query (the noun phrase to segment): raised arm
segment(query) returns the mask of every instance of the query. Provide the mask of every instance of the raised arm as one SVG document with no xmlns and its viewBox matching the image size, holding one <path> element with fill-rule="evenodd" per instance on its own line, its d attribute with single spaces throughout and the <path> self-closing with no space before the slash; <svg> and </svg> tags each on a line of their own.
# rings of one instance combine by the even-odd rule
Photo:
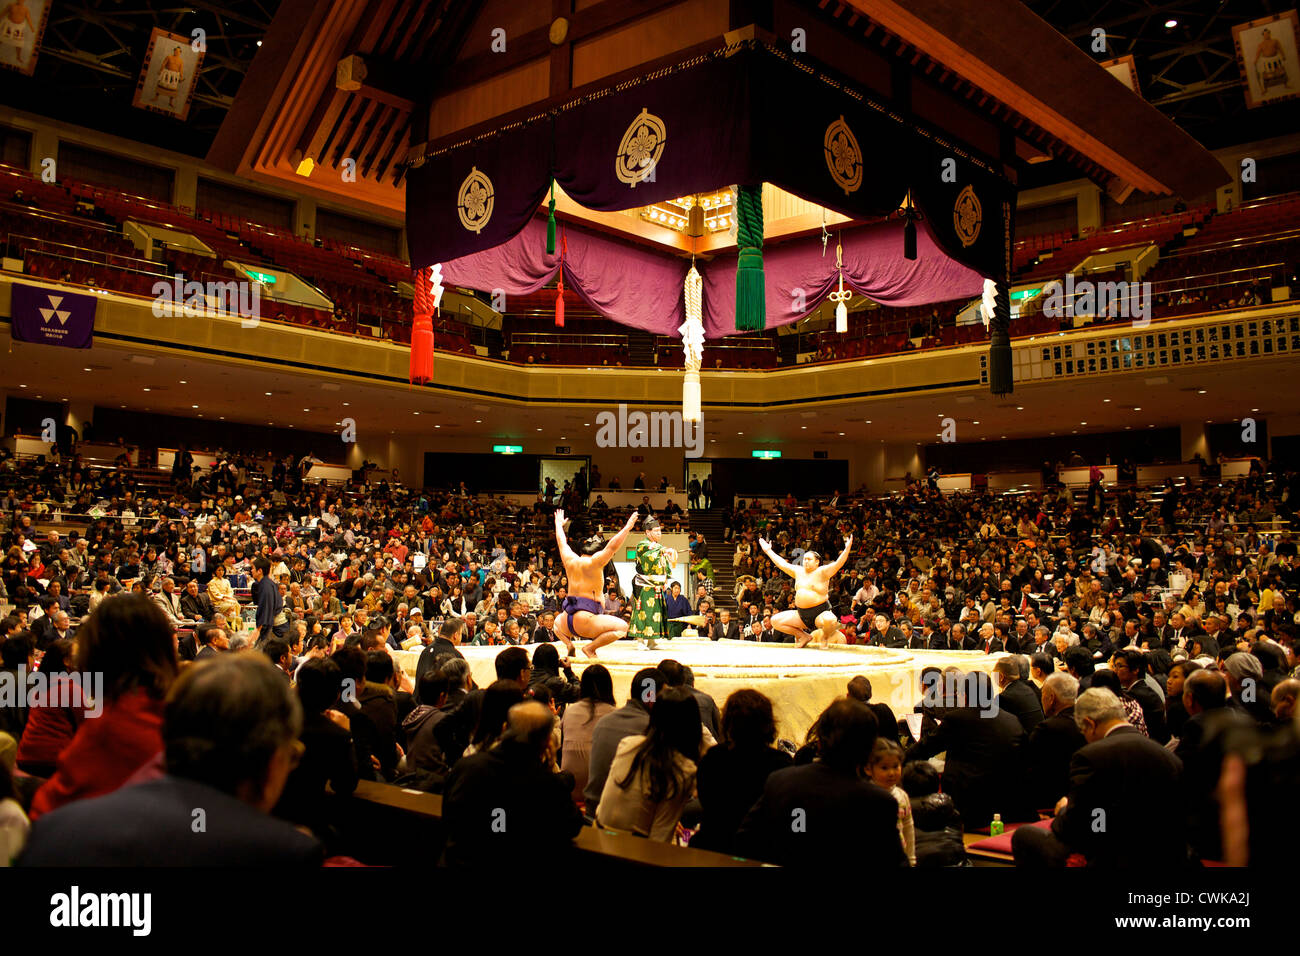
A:
<svg viewBox="0 0 1300 956">
<path fill-rule="evenodd" d="M 602 550 L 596 555 L 594 559 L 598 567 L 603 567 L 622 546 L 634 526 L 639 516 L 634 509 L 623 527 L 613 536 Z"/>
<path fill-rule="evenodd" d="M 560 553 L 562 562 L 566 564 L 577 557 L 568 544 L 564 529 L 564 523 L 565 517 L 563 509 L 557 509 L 555 513 L 555 524 L 556 538 Z"/>
<path fill-rule="evenodd" d="M 850 555 L 852 547 L 852 534 L 845 539 L 845 547 L 835 562 L 834 562 L 826 568 L 828 580 L 841 570 Z"/>
<path fill-rule="evenodd" d="M 797 575 L 799 568 L 783 559 L 772 550 L 770 543 L 767 539 L 759 537 L 759 543 L 761 548 L 764 552 L 778 568 L 788 575 L 793 577 Z"/>
</svg>

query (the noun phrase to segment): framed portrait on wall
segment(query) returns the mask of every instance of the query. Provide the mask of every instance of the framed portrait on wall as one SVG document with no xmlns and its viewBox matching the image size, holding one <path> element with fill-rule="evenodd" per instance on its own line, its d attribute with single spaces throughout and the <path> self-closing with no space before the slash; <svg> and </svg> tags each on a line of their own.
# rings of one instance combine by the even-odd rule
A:
<svg viewBox="0 0 1300 956">
<path fill-rule="evenodd" d="M 183 121 L 188 115 L 204 53 L 195 49 L 189 38 L 176 35 L 154 27 L 133 98 L 133 106 L 171 116 Z"/>
<path fill-rule="evenodd" d="M 1232 30 L 1238 63 L 1243 78 L 1246 101 L 1249 109 L 1300 96 L 1300 57 L 1296 54 L 1300 46 L 1300 23 L 1295 8 L 1281 13 L 1234 26 Z"/>
<path fill-rule="evenodd" d="M 0 66 L 31 76 L 34 72 L 52 0 L 0 0 Z"/>
</svg>

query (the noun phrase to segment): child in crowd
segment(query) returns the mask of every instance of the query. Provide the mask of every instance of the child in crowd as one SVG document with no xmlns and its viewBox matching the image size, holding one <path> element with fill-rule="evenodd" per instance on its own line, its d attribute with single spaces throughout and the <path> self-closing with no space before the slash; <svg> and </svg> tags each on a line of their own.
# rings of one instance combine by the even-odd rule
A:
<svg viewBox="0 0 1300 956">
<path fill-rule="evenodd" d="M 872 782 L 890 792 L 899 804 L 898 827 L 902 844 L 911 866 L 916 866 L 915 841 L 911 807 L 909 798 L 899 785 L 902 775 L 903 752 L 899 744 L 889 739 L 877 738 L 867 770 Z"/>
</svg>

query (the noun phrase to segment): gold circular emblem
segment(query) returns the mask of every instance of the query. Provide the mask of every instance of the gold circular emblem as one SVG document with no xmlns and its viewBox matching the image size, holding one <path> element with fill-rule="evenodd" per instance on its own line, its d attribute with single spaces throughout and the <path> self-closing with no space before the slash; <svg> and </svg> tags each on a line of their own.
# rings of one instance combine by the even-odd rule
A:
<svg viewBox="0 0 1300 956">
<path fill-rule="evenodd" d="M 643 108 L 624 133 L 615 160 L 615 169 L 618 179 L 634 188 L 638 182 L 653 181 L 654 168 L 661 157 L 666 143 L 666 129 L 663 121 Z"/>
<path fill-rule="evenodd" d="M 857 190 L 861 186 L 863 175 L 862 151 L 854 135 L 841 115 L 827 127 L 824 139 L 824 150 L 826 163 L 833 178 L 847 195 Z"/>
<path fill-rule="evenodd" d="M 463 227 L 478 234 L 486 226 L 492 215 L 494 200 L 494 188 L 490 178 L 473 166 L 459 189 L 457 210 L 460 221 Z"/>
<path fill-rule="evenodd" d="M 552 45 L 559 45 L 565 42 L 568 35 L 569 27 L 569 21 L 564 17 L 557 17 L 550 26 L 549 31 L 549 39 Z"/>
<path fill-rule="evenodd" d="M 964 247 L 969 247 L 978 239 L 982 224 L 982 207 L 971 185 L 967 185 L 959 195 L 955 203 L 953 213 L 954 228 Z"/>
</svg>

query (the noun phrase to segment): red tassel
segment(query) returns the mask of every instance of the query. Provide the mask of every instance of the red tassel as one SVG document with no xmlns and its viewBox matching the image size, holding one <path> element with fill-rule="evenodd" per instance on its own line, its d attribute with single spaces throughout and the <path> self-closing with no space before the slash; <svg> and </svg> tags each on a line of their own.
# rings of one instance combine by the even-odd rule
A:
<svg viewBox="0 0 1300 956">
<path fill-rule="evenodd" d="M 433 380 L 434 348 L 434 340 L 432 320 L 432 299 L 431 282 L 427 268 L 418 270 L 415 277 L 414 292 L 413 325 L 411 343 L 409 376 L 411 384 L 427 384 Z"/>
<path fill-rule="evenodd" d="M 564 300 L 563 271 L 564 258 L 567 251 L 567 235 L 561 234 L 560 267 L 558 272 L 557 293 L 555 312 L 555 324 L 557 328 L 563 328 L 565 315 Z"/>
</svg>

